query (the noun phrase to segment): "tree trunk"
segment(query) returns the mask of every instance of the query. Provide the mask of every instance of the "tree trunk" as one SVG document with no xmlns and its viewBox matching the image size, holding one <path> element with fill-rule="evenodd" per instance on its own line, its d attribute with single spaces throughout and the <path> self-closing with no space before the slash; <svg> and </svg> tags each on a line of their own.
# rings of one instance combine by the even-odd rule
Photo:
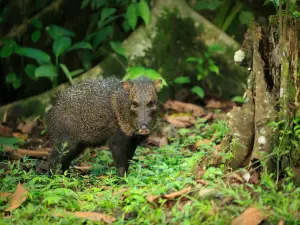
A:
<svg viewBox="0 0 300 225">
<path fill-rule="evenodd" d="M 294 118 L 299 117 L 300 96 L 299 58 L 299 32 L 300 28 L 299 21 L 288 18 L 288 13 L 283 20 L 281 10 L 279 17 L 270 17 L 270 27 L 264 31 L 258 24 L 253 24 L 253 27 L 246 34 L 242 49 L 246 54 L 249 65 L 249 71 L 248 88 L 245 94 L 245 102 L 242 107 L 235 107 L 228 115 L 230 120 L 229 124 L 231 132 L 223 142 L 223 146 L 228 150 L 232 151 L 234 156 L 230 163 L 233 169 L 246 166 L 250 166 L 258 160 L 261 164 L 255 166 L 264 165 L 268 170 L 277 171 L 277 180 L 279 175 L 287 166 L 300 167 L 300 156 L 299 133 L 297 136 L 297 122 Z"/>
</svg>

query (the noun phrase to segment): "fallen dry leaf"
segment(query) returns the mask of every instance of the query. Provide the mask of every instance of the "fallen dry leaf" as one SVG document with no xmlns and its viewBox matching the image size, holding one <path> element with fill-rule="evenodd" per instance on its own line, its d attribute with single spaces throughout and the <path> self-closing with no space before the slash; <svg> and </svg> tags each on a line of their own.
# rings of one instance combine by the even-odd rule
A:
<svg viewBox="0 0 300 225">
<path fill-rule="evenodd" d="M 23 141 L 27 140 L 28 138 L 28 134 L 24 134 L 20 132 L 13 132 L 13 136 L 22 140 Z"/>
<path fill-rule="evenodd" d="M 16 190 L 12 195 L 10 205 L 5 211 L 8 212 L 12 211 L 17 208 L 27 199 L 28 195 L 28 191 L 19 183 L 17 186 Z"/>
<path fill-rule="evenodd" d="M 12 134 L 12 131 L 8 126 L 0 124 L 0 136 L 4 136 L 8 137 L 12 136 L 13 132 Z"/>
<path fill-rule="evenodd" d="M 14 193 L 6 192 L 0 192 L 0 198 L 6 198 L 12 195 Z"/>
<path fill-rule="evenodd" d="M 82 172 L 87 172 L 93 167 L 89 164 L 87 163 L 82 163 L 78 166 L 74 166 L 74 168 Z"/>
<path fill-rule="evenodd" d="M 195 147 L 197 148 L 203 145 L 206 145 L 212 143 L 212 141 L 208 139 L 204 139 L 200 140 L 195 143 Z"/>
<path fill-rule="evenodd" d="M 230 101 L 222 101 L 222 102 L 217 100 L 211 99 L 212 100 L 208 100 L 206 104 L 206 108 L 214 109 L 227 108 L 231 108 L 236 105 L 234 104 L 236 103 L 234 103 Z"/>
<path fill-rule="evenodd" d="M 25 155 L 28 156 L 40 158 L 45 157 L 49 155 L 51 150 L 50 148 L 45 148 L 34 150 L 20 149 L 14 150 L 13 148 L 9 147 L 5 147 L 5 152 L 10 153 L 11 155 L 10 157 L 18 159 L 22 159 Z"/>
<path fill-rule="evenodd" d="M 151 203 L 156 202 L 160 198 L 171 200 L 181 196 L 185 194 L 188 194 L 190 191 L 191 193 L 192 187 L 188 187 L 184 189 L 182 189 L 182 190 L 167 194 L 161 195 L 151 195 L 146 197 L 146 200 Z"/>
<path fill-rule="evenodd" d="M 17 128 L 19 130 L 23 133 L 31 133 L 33 129 L 37 124 L 37 121 L 24 121 L 20 123 Z"/>
<path fill-rule="evenodd" d="M 157 201 L 161 196 L 157 195 L 150 195 L 152 196 L 147 196 L 146 199 L 148 202 L 152 203 Z"/>
<path fill-rule="evenodd" d="M 263 221 L 268 218 L 268 215 L 263 212 L 260 210 L 254 207 L 250 207 L 247 209 L 239 216 L 232 221 L 232 225 L 257 225 L 261 223 Z"/>
<path fill-rule="evenodd" d="M 166 115 L 165 118 L 169 123 L 178 128 L 184 128 L 189 127 L 195 124 L 196 121 L 194 117 L 193 116 L 183 115 L 185 116 L 179 115 L 174 114 L 172 115 Z"/>
<path fill-rule="evenodd" d="M 188 193 L 192 190 L 192 187 L 188 187 L 179 191 L 174 192 L 169 194 L 165 194 L 164 197 L 164 198 L 169 199 L 173 199 L 181 196 Z"/>
<path fill-rule="evenodd" d="M 173 100 L 168 100 L 164 105 L 165 108 L 167 109 L 171 109 L 177 112 L 190 113 L 194 116 L 197 117 L 201 117 L 205 115 L 206 114 L 204 109 L 201 107 L 197 105 L 182 102 Z"/>
<path fill-rule="evenodd" d="M 279 225 L 284 225 L 284 221 L 285 220 L 281 219 L 278 224 Z"/>
<path fill-rule="evenodd" d="M 67 216 L 72 215 L 79 218 L 92 220 L 93 221 L 102 221 L 108 224 L 112 224 L 116 219 L 115 217 L 107 215 L 103 213 L 91 212 L 66 212 L 62 213 L 54 212 L 54 215 L 58 217 L 63 217 Z"/>
</svg>

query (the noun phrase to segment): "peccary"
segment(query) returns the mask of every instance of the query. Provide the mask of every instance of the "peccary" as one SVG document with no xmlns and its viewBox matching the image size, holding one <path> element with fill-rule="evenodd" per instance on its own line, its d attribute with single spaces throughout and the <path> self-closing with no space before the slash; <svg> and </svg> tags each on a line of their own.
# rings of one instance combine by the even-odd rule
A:
<svg viewBox="0 0 300 225">
<path fill-rule="evenodd" d="M 112 153 L 114 161 L 118 170 L 118 175 L 121 176 L 128 172 L 129 162 L 133 158 L 135 150 L 142 140 L 148 135 L 155 124 L 157 115 L 157 93 L 160 89 L 161 83 L 160 79 L 153 81 L 145 77 L 141 77 L 128 81 L 123 82 L 116 78 L 113 77 L 104 79 L 95 79 L 87 80 L 61 91 L 55 98 L 52 106 L 45 115 L 45 120 L 49 135 L 53 142 L 53 149 L 51 154 L 48 159 L 49 165 L 49 170 L 53 171 L 60 164 L 63 171 L 68 169 L 72 160 L 81 154 L 86 146 L 98 146 L 107 142 Z"/>
</svg>

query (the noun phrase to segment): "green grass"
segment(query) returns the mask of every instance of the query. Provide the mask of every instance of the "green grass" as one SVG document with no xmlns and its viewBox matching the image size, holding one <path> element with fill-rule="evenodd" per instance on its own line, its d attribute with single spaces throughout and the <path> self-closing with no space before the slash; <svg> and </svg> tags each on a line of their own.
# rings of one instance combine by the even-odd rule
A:
<svg viewBox="0 0 300 225">
<path fill-rule="evenodd" d="M 300 188 L 296 188 L 291 180 L 291 175 L 276 186 L 271 176 L 264 172 L 261 178 L 260 185 L 256 185 L 247 183 L 241 184 L 234 182 L 229 183 L 224 180 L 224 176 L 228 175 L 229 168 L 224 164 L 231 157 L 230 153 L 218 153 L 224 159 L 217 165 L 212 161 L 217 150 L 213 147 L 220 142 L 228 129 L 225 122 L 218 121 L 209 126 L 200 119 L 194 129 L 182 129 L 178 131 L 178 135 L 169 146 L 162 148 L 138 148 L 135 157 L 136 161 L 131 165 L 129 175 L 123 179 L 123 184 L 116 175 L 116 170 L 112 165 L 111 153 L 107 151 L 99 151 L 96 158 L 90 159 L 94 166 L 88 175 L 80 175 L 71 170 L 68 176 L 57 175 L 52 178 L 38 174 L 32 169 L 37 161 L 28 159 L 10 164 L 10 174 L 2 176 L 0 192 L 13 192 L 20 181 L 29 192 L 29 197 L 18 209 L 14 210 L 10 216 L 5 215 L 4 210 L 10 203 L 0 198 L 0 224 L 82 224 L 100 224 L 94 221 L 79 219 L 71 216 L 62 218 L 55 216 L 53 212 L 75 211 L 98 212 L 105 213 L 117 218 L 115 224 L 228 224 L 250 206 L 254 205 L 262 210 L 266 209 L 269 214 L 268 223 L 277 224 L 282 217 L 286 224 L 299 224 L 300 194 Z M 190 185 L 194 188 L 191 194 L 181 196 L 172 201 L 160 197 L 157 202 L 147 202 L 147 196 L 162 195 L 184 189 Z M 203 145 L 194 151 L 190 151 L 192 145 L 202 139 L 213 139 L 213 143 Z M 200 167 L 205 167 L 205 173 L 200 177 L 196 174 Z M 214 190 L 212 194 L 203 196 L 199 193 L 204 190 Z M 206 182 L 206 186 L 199 184 L 199 179 Z M 232 200 L 225 204 L 226 199 Z"/>
</svg>

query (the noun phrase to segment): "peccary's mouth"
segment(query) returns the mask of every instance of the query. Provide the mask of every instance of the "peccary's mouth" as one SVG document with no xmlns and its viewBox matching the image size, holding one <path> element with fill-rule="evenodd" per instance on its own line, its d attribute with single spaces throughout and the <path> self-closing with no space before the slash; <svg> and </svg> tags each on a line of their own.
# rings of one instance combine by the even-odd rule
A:
<svg viewBox="0 0 300 225">
<path fill-rule="evenodd" d="M 150 130 L 148 129 L 139 129 L 138 133 L 141 135 L 148 135 L 150 132 Z"/>
<path fill-rule="evenodd" d="M 144 124 L 141 124 L 139 128 L 138 133 L 141 135 L 148 135 L 150 133 L 150 129 L 149 129 L 148 125 Z"/>
</svg>

